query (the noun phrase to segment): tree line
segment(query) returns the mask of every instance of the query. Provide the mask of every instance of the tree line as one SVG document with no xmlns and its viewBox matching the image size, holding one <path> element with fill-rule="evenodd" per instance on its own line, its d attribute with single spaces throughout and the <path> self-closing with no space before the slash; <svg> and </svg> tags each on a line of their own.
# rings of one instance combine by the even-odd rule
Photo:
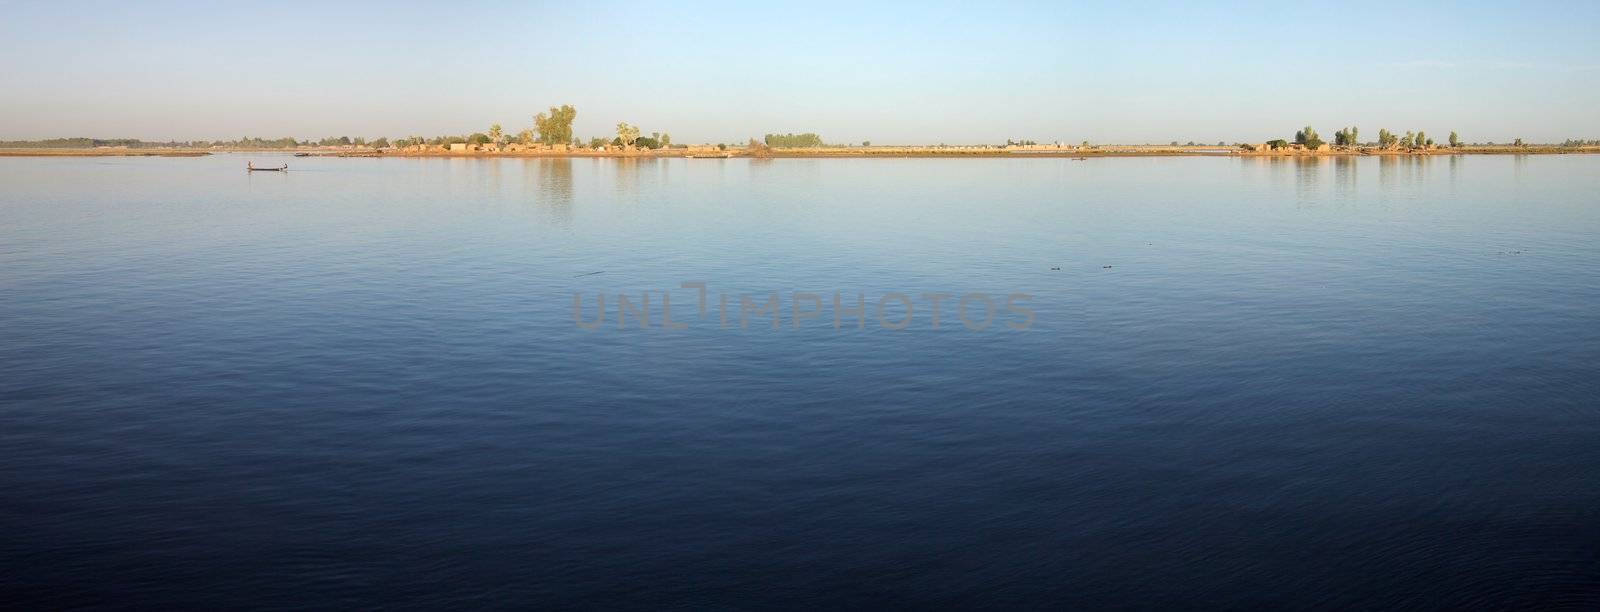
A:
<svg viewBox="0 0 1600 612">
<path fill-rule="evenodd" d="M 784 134 L 766 134 L 763 141 L 766 146 L 776 148 L 796 148 L 819 147 L 824 146 L 822 139 L 816 133 L 809 133 L 797 134 L 788 133 Z"/>
<path fill-rule="evenodd" d="M 1421 131 L 1408 131 L 1403 135 L 1397 135 L 1386 129 L 1379 129 L 1376 142 L 1364 143 L 1360 141 L 1358 127 L 1343 127 L 1334 134 L 1333 146 L 1354 147 L 1366 145 L 1374 145 L 1381 148 L 1397 148 L 1414 149 L 1435 146 L 1435 141 Z M 1293 143 L 1312 150 L 1326 144 L 1312 126 L 1306 126 L 1295 133 Z M 1456 148 L 1463 144 L 1456 132 L 1450 131 L 1447 142 L 1449 147 Z M 1282 139 L 1267 141 L 1268 146 L 1275 149 L 1289 146 L 1290 142 Z M 1520 146 L 1520 138 L 1516 143 Z"/>
</svg>

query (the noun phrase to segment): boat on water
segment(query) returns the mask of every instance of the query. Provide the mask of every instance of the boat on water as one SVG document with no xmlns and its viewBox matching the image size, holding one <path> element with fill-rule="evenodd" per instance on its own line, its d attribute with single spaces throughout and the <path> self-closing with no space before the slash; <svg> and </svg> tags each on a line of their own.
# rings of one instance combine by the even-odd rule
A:
<svg viewBox="0 0 1600 612">
<path fill-rule="evenodd" d="M 295 153 L 294 156 L 297 157 L 310 157 L 312 153 L 299 152 L 301 153 Z"/>
<path fill-rule="evenodd" d="M 247 172 L 264 171 L 269 171 L 282 172 L 287 170 L 287 164 L 279 167 L 268 167 L 258 168 L 253 166 L 253 162 L 247 162 Z"/>
</svg>

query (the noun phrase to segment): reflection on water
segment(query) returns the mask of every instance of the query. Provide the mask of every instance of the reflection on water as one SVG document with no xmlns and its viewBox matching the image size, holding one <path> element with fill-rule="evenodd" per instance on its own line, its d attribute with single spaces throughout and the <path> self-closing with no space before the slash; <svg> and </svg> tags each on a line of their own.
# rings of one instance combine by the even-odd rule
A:
<svg viewBox="0 0 1600 612">
<path fill-rule="evenodd" d="M 571 224 L 574 195 L 573 175 L 573 158 L 538 158 L 524 161 L 534 163 L 537 175 L 536 186 L 540 201 L 555 223 L 563 226 Z M 528 172 L 525 163 L 524 168 L 525 175 L 531 178 L 536 172 Z"/>
<path fill-rule="evenodd" d="M 1291 163 L 1295 173 L 1297 201 L 1301 206 L 1314 206 L 1320 204 L 1322 193 L 1321 175 L 1325 168 L 1327 158 L 1317 157 L 1293 157 Z"/>
<path fill-rule="evenodd" d="M 1341 202 L 1349 202 L 1358 196 L 1358 177 L 1357 170 L 1359 166 L 1358 160 L 1350 156 L 1340 156 L 1331 159 L 1334 167 L 1336 194 Z"/>
</svg>

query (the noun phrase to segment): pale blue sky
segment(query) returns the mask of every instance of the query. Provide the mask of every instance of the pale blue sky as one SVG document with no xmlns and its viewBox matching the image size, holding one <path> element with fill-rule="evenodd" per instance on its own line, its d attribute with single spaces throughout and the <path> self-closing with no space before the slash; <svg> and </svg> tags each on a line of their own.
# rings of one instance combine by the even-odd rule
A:
<svg viewBox="0 0 1600 612">
<path fill-rule="evenodd" d="M 1443 135 L 1455 128 L 1469 141 L 1600 139 L 1600 2 L 1287 2 L 945 3 L 455 2 L 118 2 L 0 0 L 0 139 L 84 136 L 158 139 L 431 135 L 480 131 L 497 121 L 513 133 L 549 104 L 577 106 L 576 132 L 583 137 L 610 134 L 617 120 L 672 134 L 676 142 L 737 141 L 768 132 L 815 131 L 831 142 L 994 142 L 1009 138 L 1079 142 L 1253 141 L 1290 136 L 1299 125 L 1312 124 L 1325 136 L 1352 123 L 1370 137 L 1381 127 Z"/>
</svg>

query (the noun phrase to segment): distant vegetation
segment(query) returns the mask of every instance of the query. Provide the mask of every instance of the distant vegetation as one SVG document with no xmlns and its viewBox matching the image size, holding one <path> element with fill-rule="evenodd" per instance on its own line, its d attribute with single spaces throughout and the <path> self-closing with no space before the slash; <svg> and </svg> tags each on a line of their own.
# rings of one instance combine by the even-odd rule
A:
<svg viewBox="0 0 1600 612">
<path fill-rule="evenodd" d="M 86 149 L 106 147 L 159 148 L 291 149 L 302 147 L 334 147 L 401 148 L 422 145 L 441 147 L 463 143 L 482 146 L 515 143 L 526 145 L 565 145 L 578 148 L 636 147 L 650 149 L 673 147 L 671 136 L 664 132 L 654 132 L 645 137 L 639 127 L 625 122 L 617 122 L 614 136 L 592 137 L 585 141 L 572 134 L 577 111 L 572 105 L 560 105 L 532 116 L 532 125 L 510 135 L 499 123 L 491 124 L 486 131 L 467 135 L 411 136 L 397 138 L 379 137 L 369 140 L 363 137 L 333 136 L 312 140 L 301 140 L 290 137 L 277 138 L 243 137 L 235 140 L 146 142 L 138 139 L 61 138 L 30 141 L 0 141 L 0 149 Z M 1351 150 L 1361 147 L 1407 150 L 1435 147 L 1434 140 L 1421 131 L 1408 131 L 1401 135 L 1386 129 L 1379 129 L 1375 142 L 1361 142 L 1358 128 L 1352 126 L 1339 129 L 1333 136 L 1333 146 Z M 769 156 L 775 149 L 847 147 L 852 145 L 827 145 L 817 133 L 766 134 L 762 139 L 750 139 L 744 150 L 751 155 Z M 1274 139 L 1265 143 L 1271 150 L 1298 147 L 1314 150 L 1325 144 L 1316 130 L 1308 125 L 1296 131 L 1292 140 Z M 1571 148 L 1600 146 L 1600 139 L 1568 139 L 1559 144 L 1529 145 L 1519 138 L 1508 144 L 1478 143 L 1474 146 L 1553 147 Z M 1444 145 L 1454 149 L 1467 146 L 1455 131 L 1450 131 Z M 1007 139 L 1003 147 L 1036 146 L 1038 141 Z M 1084 140 L 1079 148 L 1088 149 L 1095 147 Z M 719 144 L 718 149 L 725 150 L 738 145 Z M 1249 150 L 1259 145 L 1234 145 Z M 871 147 L 871 141 L 862 141 L 859 146 Z M 1184 146 L 1200 146 L 1193 139 Z M 1218 141 L 1217 147 L 1228 146 L 1225 141 Z M 948 146 L 940 142 L 938 149 Z M 986 149 L 995 145 L 979 145 Z"/>
<path fill-rule="evenodd" d="M 153 147 L 172 147 L 183 146 L 188 143 L 176 142 L 159 143 L 153 142 L 147 142 L 136 139 L 97 139 L 81 138 L 62 138 L 32 141 L 0 141 L 0 148 L 74 148 L 119 147 L 140 148 Z"/>
<path fill-rule="evenodd" d="M 1356 145 L 1359 142 L 1358 137 L 1359 128 L 1351 127 L 1346 127 L 1335 133 L 1335 145 L 1346 146 Z"/>
<path fill-rule="evenodd" d="M 1315 149 L 1324 144 L 1315 130 L 1311 126 L 1307 126 L 1296 133 L 1294 142 L 1304 146 L 1309 149 Z"/>
<path fill-rule="evenodd" d="M 816 133 L 805 133 L 803 134 L 766 134 L 764 140 L 764 144 L 769 147 L 778 148 L 793 148 L 820 147 L 824 146 L 822 139 Z"/>
<path fill-rule="evenodd" d="M 631 146 L 636 142 L 639 136 L 639 127 L 630 125 L 625 122 L 619 122 L 616 129 L 617 138 L 614 142 L 619 146 Z"/>
<path fill-rule="evenodd" d="M 547 144 L 565 144 L 573 141 L 572 128 L 572 123 L 576 116 L 576 109 L 569 105 L 563 105 L 559 107 L 550 107 L 549 113 L 540 113 L 534 117 L 535 129 L 539 138 L 539 142 Z M 525 141 L 524 144 L 532 144 Z"/>
</svg>

